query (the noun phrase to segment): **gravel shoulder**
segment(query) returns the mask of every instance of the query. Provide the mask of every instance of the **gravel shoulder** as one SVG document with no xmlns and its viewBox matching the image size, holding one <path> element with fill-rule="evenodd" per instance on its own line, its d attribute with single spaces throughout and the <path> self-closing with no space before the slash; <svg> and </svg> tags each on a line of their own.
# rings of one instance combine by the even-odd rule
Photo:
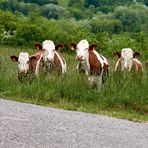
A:
<svg viewBox="0 0 148 148">
<path fill-rule="evenodd" d="M 100 115 L 96 115 L 87 113 L 76 112 L 57 109 L 35 105 L 0 99 L 0 148 L 148 148 L 148 123 L 137 123 L 126 120 L 118 119 Z"/>
</svg>

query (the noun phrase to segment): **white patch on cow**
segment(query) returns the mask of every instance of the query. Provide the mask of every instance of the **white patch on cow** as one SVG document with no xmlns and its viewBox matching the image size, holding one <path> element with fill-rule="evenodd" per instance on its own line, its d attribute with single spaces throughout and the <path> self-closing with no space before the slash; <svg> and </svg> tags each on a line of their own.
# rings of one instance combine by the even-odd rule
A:
<svg viewBox="0 0 148 148">
<path fill-rule="evenodd" d="M 119 63 L 121 59 L 120 57 L 116 63 L 115 68 L 115 70 L 116 72 L 119 66 Z"/>
<path fill-rule="evenodd" d="M 62 73 L 65 73 L 66 71 L 66 61 L 65 64 L 57 52 L 55 50 L 55 53 L 60 61 L 60 62 L 62 69 Z"/>
<path fill-rule="evenodd" d="M 28 64 L 29 58 L 29 54 L 26 52 L 20 52 L 18 60 L 18 64 L 19 72 L 22 73 L 26 74 L 29 69 L 29 62 Z"/>
<path fill-rule="evenodd" d="M 53 61 L 54 57 L 55 46 L 53 42 L 54 41 L 49 40 L 45 40 L 42 44 L 43 54 L 43 60 L 46 62 Z"/>
<path fill-rule="evenodd" d="M 81 40 L 77 45 L 76 54 L 77 52 L 77 58 L 82 58 L 82 60 L 88 60 L 89 53 L 88 52 L 89 44 L 87 40 Z"/>
<path fill-rule="evenodd" d="M 140 65 L 142 66 L 142 64 L 138 59 L 134 58 L 133 61 L 134 61 Z"/>
<path fill-rule="evenodd" d="M 82 59 L 81 64 L 81 69 L 83 69 L 84 70 L 86 75 L 90 74 L 89 73 L 90 68 L 89 61 L 89 51 L 88 53 L 89 44 L 87 40 L 85 39 L 83 40 L 81 40 L 77 45 L 76 53 L 77 53 L 76 57 L 79 58 L 81 58 Z M 80 62 L 79 62 L 77 66 L 77 70 L 79 68 Z"/>
<path fill-rule="evenodd" d="M 142 68 L 142 64 L 138 59 L 134 58 L 129 62 L 129 67 L 128 71 L 131 71 L 132 68 L 134 63 L 136 62 L 137 64 L 141 65 Z"/>
<path fill-rule="evenodd" d="M 108 62 L 106 58 L 98 53 L 96 50 L 93 50 L 93 52 L 96 56 L 98 60 L 101 64 L 102 68 L 104 65 L 104 64 L 108 65 Z"/>
<path fill-rule="evenodd" d="M 122 48 L 121 55 L 121 70 L 123 71 L 124 70 L 128 70 L 130 62 L 133 58 L 133 50 L 130 48 L 124 48 L 123 50 Z"/>
</svg>

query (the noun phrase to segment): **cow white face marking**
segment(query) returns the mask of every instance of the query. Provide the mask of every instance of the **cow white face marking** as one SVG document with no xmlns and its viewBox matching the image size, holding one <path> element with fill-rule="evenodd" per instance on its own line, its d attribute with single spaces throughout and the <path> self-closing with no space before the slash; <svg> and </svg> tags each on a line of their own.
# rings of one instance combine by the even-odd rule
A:
<svg viewBox="0 0 148 148">
<path fill-rule="evenodd" d="M 131 48 L 124 48 L 123 50 L 122 48 L 121 55 L 121 60 L 122 70 L 128 70 L 131 64 L 131 60 L 133 59 L 133 52 Z"/>
<path fill-rule="evenodd" d="M 77 56 L 76 54 L 76 59 L 79 61 L 84 61 L 88 60 L 89 52 L 88 53 L 89 45 L 89 44 L 87 40 L 81 40 L 77 45 L 76 52 Z"/>
<path fill-rule="evenodd" d="M 42 43 L 43 55 L 43 59 L 44 61 L 49 63 L 52 62 L 53 62 L 54 58 L 54 53 L 55 55 L 54 51 L 55 53 L 55 46 L 53 42 L 54 41 L 46 40 Z"/>
<path fill-rule="evenodd" d="M 29 54 L 26 52 L 20 52 L 18 59 L 18 65 L 19 73 L 22 74 L 26 74 L 29 69 Z"/>
</svg>

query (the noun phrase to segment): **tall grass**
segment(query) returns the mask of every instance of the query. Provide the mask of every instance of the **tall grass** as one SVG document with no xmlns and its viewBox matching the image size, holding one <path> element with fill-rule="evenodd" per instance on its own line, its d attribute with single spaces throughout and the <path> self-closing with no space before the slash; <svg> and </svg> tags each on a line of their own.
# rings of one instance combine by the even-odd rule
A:
<svg viewBox="0 0 148 148">
<path fill-rule="evenodd" d="M 148 83 L 145 70 L 143 74 L 142 82 L 135 78 L 135 76 L 128 75 L 124 77 L 120 78 L 115 77 L 113 71 L 113 67 L 114 63 L 113 60 L 109 60 L 110 62 L 110 75 L 108 79 L 104 85 L 101 92 L 99 92 L 95 89 L 91 88 L 88 83 L 86 75 L 78 75 L 75 70 L 76 64 L 74 56 L 67 53 L 62 53 L 66 60 L 68 68 L 67 74 L 61 76 L 51 75 L 47 75 L 43 78 L 35 79 L 31 84 L 27 81 L 23 83 L 19 83 L 17 76 L 17 64 L 12 62 L 9 57 L 11 55 L 17 55 L 20 51 L 19 49 L 7 48 L 2 48 L 1 46 L 0 50 L 1 54 L 0 59 L 0 97 L 7 98 L 15 100 L 24 102 L 28 102 L 61 108 L 72 110 L 85 111 L 85 112 L 98 113 L 108 114 L 121 117 L 126 118 L 133 120 L 148 120 Z M 34 51 L 30 49 L 26 49 L 29 53 L 33 53 Z"/>
</svg>

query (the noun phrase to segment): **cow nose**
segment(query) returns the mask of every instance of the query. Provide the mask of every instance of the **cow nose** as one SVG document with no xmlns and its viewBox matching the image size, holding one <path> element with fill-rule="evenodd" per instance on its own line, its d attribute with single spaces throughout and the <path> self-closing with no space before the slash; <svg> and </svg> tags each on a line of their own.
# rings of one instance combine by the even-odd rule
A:
<svg viewBox="0 0 148 148">
<path fill-rule="evenodd" d="M 20 72 L 19 70 L 19 74 L 23 74 L 22 75 L 26 73 L 25 70 L 21 70 Z"/>
<path fill-rule="evenodd" d="M 76 56 L 76 60 L 81 61 L 85 60 L 84 59 L 83 56 Z"/>
<path fill-rule="evenodd" d="M 47 60 L 46 58 L 46 62 L 49 63 L 53 62 L 53 59 L 52 58 L 48 58 Z"/>
</svg>

